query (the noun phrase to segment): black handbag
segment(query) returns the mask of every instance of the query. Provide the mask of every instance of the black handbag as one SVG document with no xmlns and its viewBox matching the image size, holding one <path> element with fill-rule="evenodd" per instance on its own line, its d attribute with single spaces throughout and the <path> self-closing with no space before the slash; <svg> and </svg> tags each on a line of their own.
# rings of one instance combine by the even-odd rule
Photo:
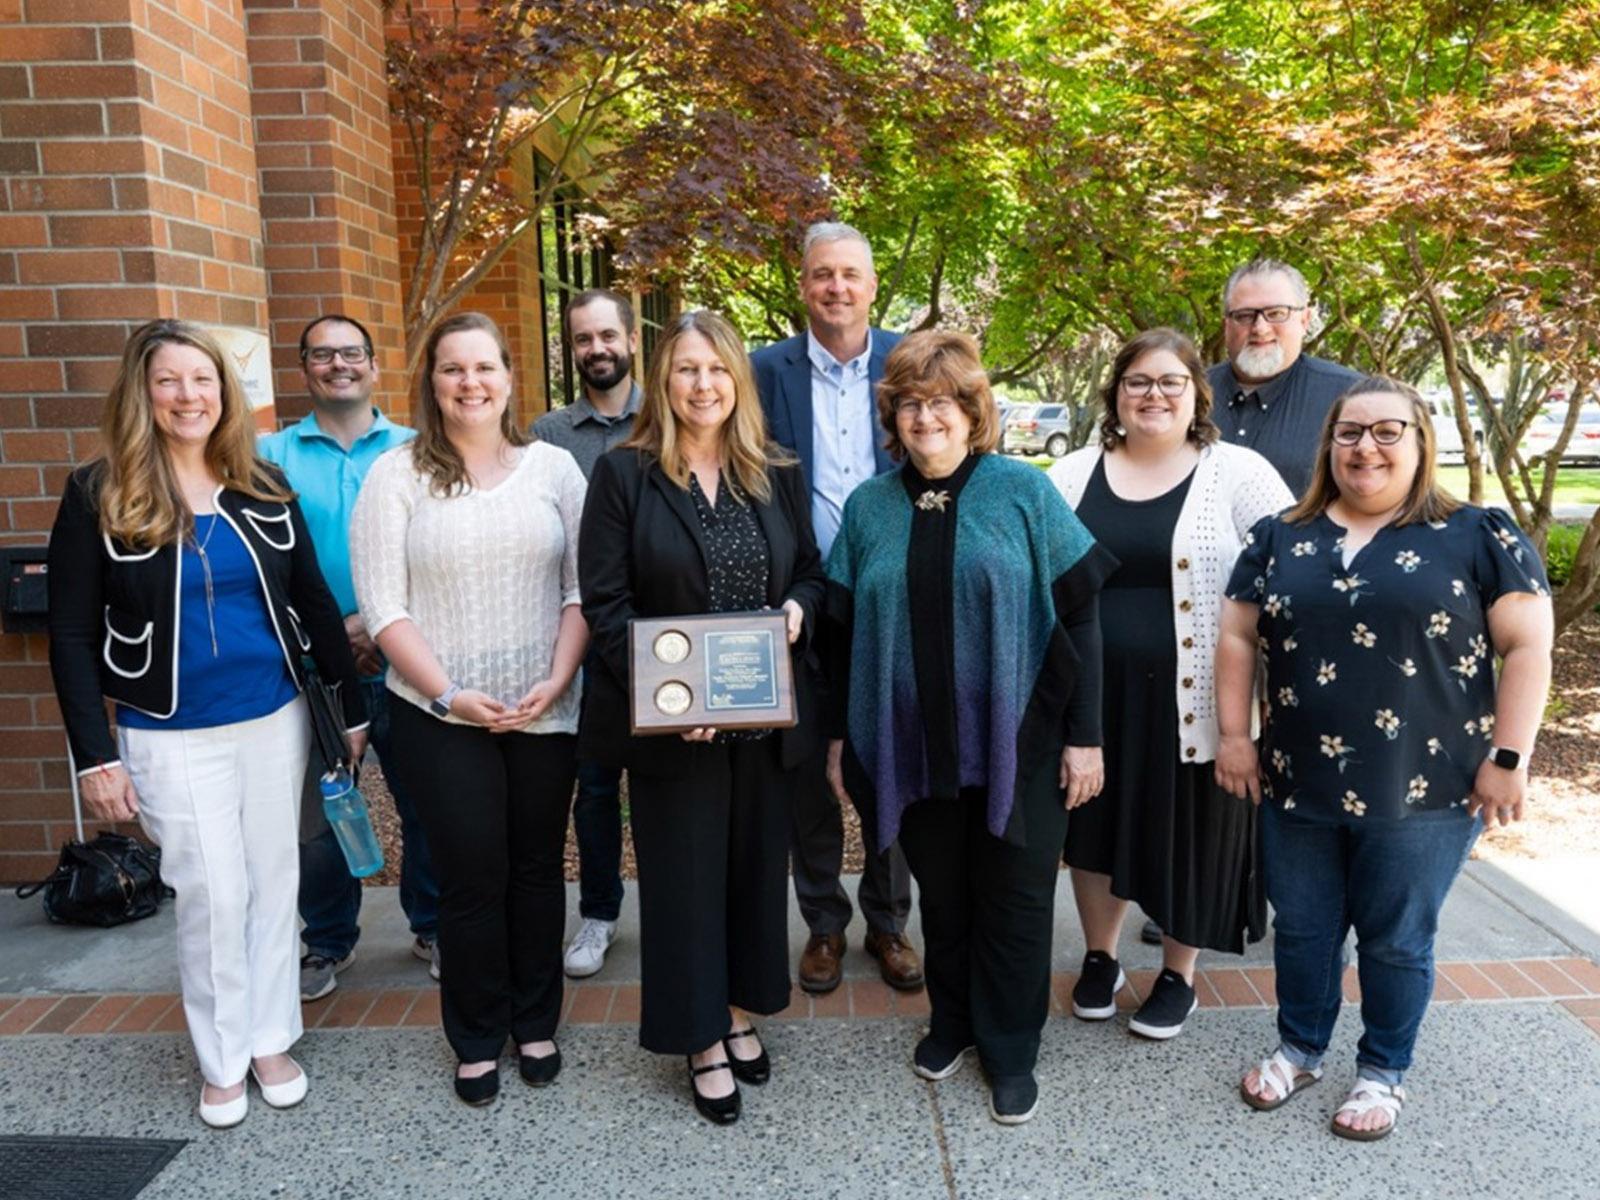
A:
<svg viewBox="0 0 1600 1200">
<path fill-rule="evenodd" d="M 339 684 L 329 685 L 311 663 L 306 662 L 304 690 L 311 722 L 313 760 L 319 761 L 325 771 L 344 769 L 350 771 L 354 778 L 358 773 L 360 765 L 354 762 L 349 739 L 345 731 L 343 708 L 339 698 Z"/>
<path fill-rule="evenodd" d="M 63 844 L 56 869 L 46 880 L 16 888 L 17 898 L 26 899 L 42 891 L 44 909 L 51 922 L 108 927 L 155 915 L 163 899 L 176 894 L 160 880 L 159 868 L 161 851 L 130 837 L 103 830 L 92 842 L 72 841 Z"/>
</svg>

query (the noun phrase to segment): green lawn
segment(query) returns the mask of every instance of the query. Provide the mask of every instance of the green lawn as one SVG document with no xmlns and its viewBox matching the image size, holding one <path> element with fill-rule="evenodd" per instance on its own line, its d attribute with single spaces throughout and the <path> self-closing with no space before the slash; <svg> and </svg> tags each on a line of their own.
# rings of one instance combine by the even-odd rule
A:
<svg viewBox="0 0 1600 1200">
<path fill-rule="evenodd" d="M 1576 467 L 1568 465 L 1560 469 L 1556 482 L 1555 503 L 1600 505 L 1600 470 Z M 1439 477 L 1441 484 L 1459 498 L 1466 499 L 1468 494 L 1467 470 L 1464 466 L 1448 466 L 1439 468 Z M 1503 496 L 1498 479 L 1491 471 L 1487 471 L 1484 480 L 1484 499 L 1489 502 L 1502 500 Z M 1535 473 L 1535 482 L 1540 481 L 1540 475 Z"/>
</svg>

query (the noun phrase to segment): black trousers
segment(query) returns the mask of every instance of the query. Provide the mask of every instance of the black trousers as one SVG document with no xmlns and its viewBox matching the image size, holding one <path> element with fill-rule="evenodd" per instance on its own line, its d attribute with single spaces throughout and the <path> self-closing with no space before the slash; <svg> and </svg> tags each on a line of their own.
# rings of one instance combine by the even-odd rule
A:
<svg viewBox="0 0 1600 1200">
<path fill-rule="evenodd" d="M 413 788 L 440 888 L 438 943 L 441 967 L 442 1025 L 452 1048 L 461 1062 L 497 1059 L 509 1037 L 519 1043 L 551 1039 L 559 1020 L 563 995 L 561 947 L 565 921 L 564 842 L 575 772 L 574 734 L 493 734 L 480 727 L 447 723 L 400 699 L 393 705 L 394 757 Z"/>
<path fill-rule="evenodd" d="M 691 1054 L 707 1049 L 730 1030 L 729 1005 L 759 1014 L 773 1014 L 788 1006 L 790 994 L 787 936 L 787 829 L 794 774 L 779 767 L 777 737 L 694 746 L 688 775 L 670 779 L 630 770 L 630 812 L 638 869 L 642 977 L 640 1045 L 656 1053 Z"/>
<path fill-rule="evenodd" d="M 989 834 L 985 821 L 987 796 L 984 789 L 964 789 L 956 800 L 921 800 L 903 813 L 900 840 L 919 887 L 927 985 L 931 1007 L 930 1034 L 952 1048 L 975 1045 L 990 1076 L 1027 1074 L 1036 1064 L 1042 1028 L 1048 1015 L 1054 903 L 1059 870 L 1059 852 L 1068 823 L 1054 763 L 1037 770 L 1019 800 L 1024 806 L 1027 846 L 1012 846 Z"/>
<path fill-rule="evenodd" d="M 790 848 L 796 900 L 803 919 L 812 934 L 843 933 L 852 918 L 852 904 L 841 882 L 844 834 L 840 804 L 826 781 L 826 741 L 822 739 L 818 751 L 798 768 L 791 817 Z M 910 873 L 899 843 L 882 850 L 878 845 L 875 811 L 854 791 L 850 792 L 860 817 L 864 856 L 863 870 L 856 899 L 869 930 L 896 934 L 904 932 L 911 905 Z"/>
</svg>

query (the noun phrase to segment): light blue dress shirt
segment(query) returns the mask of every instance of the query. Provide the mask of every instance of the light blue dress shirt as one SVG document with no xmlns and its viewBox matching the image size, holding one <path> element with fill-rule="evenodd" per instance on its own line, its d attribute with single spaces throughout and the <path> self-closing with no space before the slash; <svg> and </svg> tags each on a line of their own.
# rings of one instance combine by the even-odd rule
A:
<svg viewBox="0 0 1600 1200">
<path fill-rule="evenodd" d="M 857 485 L 873 477 L 877 472 L 874 443 L 880 435 L 869 373 L 872 342 L 870 329 L 864 351 L 842 364 L 808 330 L 806 335 L 811 374 L 813 433 L 812 517 L 815 537 L 824 561 L 839 530 L 845 501 Z"/>
<path fill-rule="evenodd" d="M 383 453 L 414 438 L 415 430 L 394 423 L 374 408 L 375 421 L 347 452 L 337 439 L 321 430 L 314 411 L 297 424 L 257 440 L 257 454 L 282 468 L 295 492 L 313 540 L 318 563 L 343 616 L 358 611 L 351 572 L 349 548 L 349 523 L 362 483 L 373 462 Z"/>
</svg>

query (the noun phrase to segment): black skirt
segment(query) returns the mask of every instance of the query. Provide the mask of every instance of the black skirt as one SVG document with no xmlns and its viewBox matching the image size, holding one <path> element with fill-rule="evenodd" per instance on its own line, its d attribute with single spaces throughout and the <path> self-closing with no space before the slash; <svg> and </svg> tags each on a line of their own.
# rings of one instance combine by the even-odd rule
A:
<svg viewBox="0 0 1600 1200">
<path fill-rule="evenodd" d="M 1171 535 L 1188 489 L 1188 480 L 1159 498 L 1140 502 L 1124 501 L 1109 490 L 1100 465 L 1096 469 L 1077 512 L 1088 528 L 1123 564 L 1101 592 L 1100 614 L 1104 647 L 1103 723 L 1106 778 L 1102 794 L 1070 814 L 1064 854 L 1068 866 L 1110 876 L 1112 894 L 1137 903 L 1168 935 L 1187 946 L 1237 953 L 1265 934 L 1266 901 L 1259 859 L 1255 805 L 1223 792 L 1215 783 L 1213 763 L 1190 764 L 1179 761 L 1179 716 L 1176 697 L 1177 658 L 1170 581 Z"/>
</svg>

